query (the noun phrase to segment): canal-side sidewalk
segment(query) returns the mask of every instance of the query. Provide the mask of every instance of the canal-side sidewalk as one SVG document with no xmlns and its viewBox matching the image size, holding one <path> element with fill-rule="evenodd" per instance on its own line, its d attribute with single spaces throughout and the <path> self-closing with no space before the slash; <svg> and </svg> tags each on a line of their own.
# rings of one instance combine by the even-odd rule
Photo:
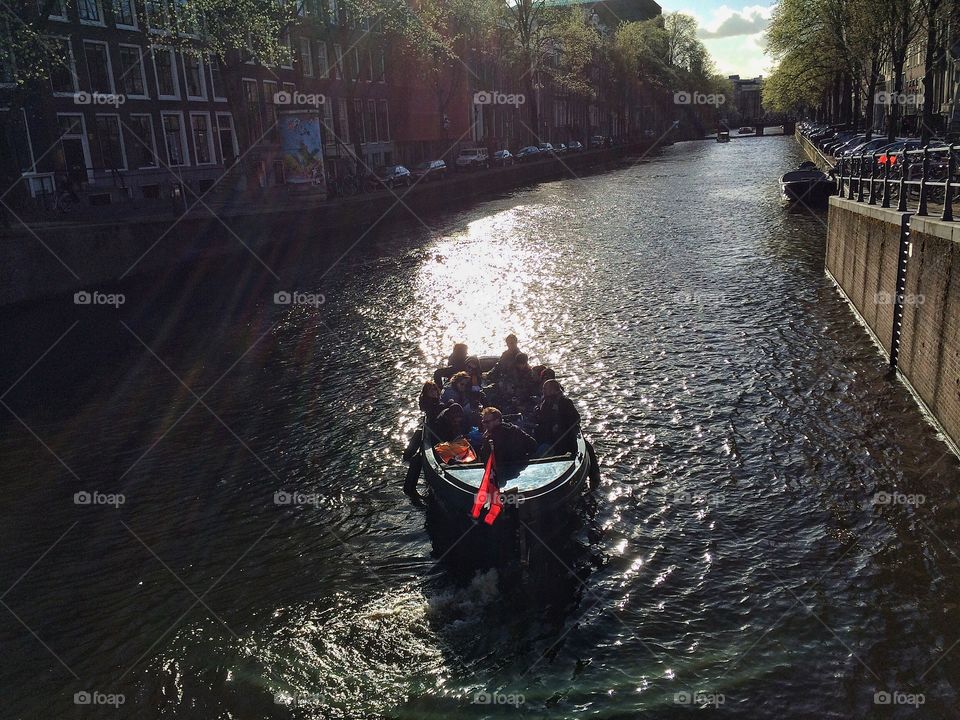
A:
<svg viewBox="0 0 960 720">
<path fill-rule="evenodd" d="M 853 197 L 832 196 L 829 206 L 824 270 L 881 350 L 896 375 L 901 379 L 954 453 L 960 456 L 960 369 L 960 336 L 956 319 L 960 314 L 960 222 L 940 220 L 941 208 L 930 202 L 927 216 L 916 215 L 917 203 L 908 197 L 908 209 L 904 212 L 870 203 L 869 192 L 861 202 L 857 191 Z M 806 153 L 815 163 L 818 159 L 809 142 L 798 140 Z"/>
</svg>

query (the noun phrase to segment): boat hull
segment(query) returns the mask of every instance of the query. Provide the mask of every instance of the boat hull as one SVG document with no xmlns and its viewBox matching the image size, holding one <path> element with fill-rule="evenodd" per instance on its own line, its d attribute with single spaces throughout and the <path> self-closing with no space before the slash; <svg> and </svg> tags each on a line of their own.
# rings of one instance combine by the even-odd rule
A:
<svg viewBox="0 0 960 720">
<path fill-rule="evenodd" d="M 781 182 L 781 192 L 783 199 L 792 202 L 802 202 L 808 204 L 827 204 L 830 196 L 836 193 L 836 184 L 830 180 L 798 180 Z"/>
<path fill-rule="evenodd" d="M 590 459 L 583 436 L 578 434 L 576 454 L 545 462 L 535 459 L 525 466 L 502 469 L 505 479 L 500 484 L 504 501 L 500 515 L 491 526 L 482 521 L 485 513 L 476 521 L 471 514 L 483 468 L 481 464 L 448 467 L 440 463 L 428 442 L 423 445 L 424 475 L 431 492 L 431 502 L 437 507 L 435 515 L 455 541 L 468 534 L 490 550 L 492 555 L 507 559 L 518 556 L 519 545 L 547 541 L 563 531 L 581 498 L 590 470 Z"/>
</svg>

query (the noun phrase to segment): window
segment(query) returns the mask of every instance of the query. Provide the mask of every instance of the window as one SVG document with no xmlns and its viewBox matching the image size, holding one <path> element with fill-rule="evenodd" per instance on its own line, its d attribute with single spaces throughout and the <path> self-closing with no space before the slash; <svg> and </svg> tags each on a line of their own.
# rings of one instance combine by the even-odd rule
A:
<svg viewBox="0 0 960 720">
<path fill-rule="evenodd" d="M 343 79 L 343 56 L 342 49 L 340 44 L 334 44 L 335 64 L 335 72 L 334 76 Z"/>
<path fill-rule="evenodd" d="M 383 49 L 379 49 L 374 53 L 372 53 L 373 73 L 373 80 L 381 83 L 385 82 L 385 54 Z"/>
<path fill-rule="evenodd" d="M 113 7 L 114 21 L 118 27 L 121 26 L 129 28 L 136 29 L 137 23 L 133 0 L 113 0 Z"/>
<path fill-rule="evenodd" d="M 224 166 L 229 167 L 235 162 L 239 154 L 233 123 L 232 115 L 229 113 L 217 113 L 217 131 L 220 150 Z"/>
<path fill-rule="evenodd" d="M 360 99 L 355 99 L 353 103 L 354 111 L 354 116 L 357 123 L 357 133 L 361 144 L 367 142 L 364 125 L 363 101 Z"/>
<path fill-rule="evenodd" d="M 213 140 L 210 131 L 209 116 L 206 114 L 190 114 L 191 126 L 196 162 L 198 165 L 205 164 L 211 164 L 214 162 L 213 149 Z"/>
<path fill-rule="evenodd" d="M 126 163 L 118 115 L 96 115 L 95 120 L 94 165 L 95 170 L 111 170 L 126 169 Z"/>
<path fill-rule="evenodd" d="M 327 55 L 327 46 L 325 42 L 321 41 L 317 45 L 316 61 L 317 65 L 317 75 L 322 78 L 329 76 L 329 69 Z"/>
<path fill-rule="evenodd" d="M 357 49 L 355 46 L 350 54 L 350 71 L 349 80 L 356 80 L 360 79 L 360 67 L 359 54 Z"/>
<path fill-rule="evenodd" d="M 339 123 L 339 127 L 337 135 L 341 142 L 346 143 L 350 142 L 348 105 L 346 99 L 340 97 L 338 104 L 338 110 L 339 110 L 337 119 Z"/>
<path fill-rule="evenodd" d="M 114 89 L 107 44 L 99 42 L 85 40 L 83 44 L 88 76 L 89 88 L 92 92 L 110 94 L 114 93 Z"/>
<path fill-rule="evenodd" d="M 281 43 L 286 49 L 285 57 L 281 59 L 280 66 L 281 68 L 290 69 L 294 68 L 292 64 L 294 55 L 293 48 L 289 32 L 284 32 Z"/>
<path fill-rule="evenodd" d="M 179 32 L 189 35 L 197 35 L 198 31 L 196 12 L 193 6 L 188 5 L 187 0 L 169 0 L 170 11 L 176 23 Z"/>
<path fill-rule="evenodd" d="M 158 97 L 171 99 L 179 99 L 179 88 L 176 75 L 175 56 L 173 49 L 159 48 L 153 51 L 154 63 L 158 88 Z"/>
<path fill-rule="evenodd" d="M 48 16 L 49 19 L 61 21 L 69 21 L 66 12 L 66 5 L 65 0 L 56 0 L 53 5 L 52 11 Z M 42 10 L 46 3 L 45 0 L 37 0 L 38 4 L 38 9 Z"/>
<path fill-rule="evenodd" d="M 248 145 L 252 146 L 258 142 L 262 134 L 262 119 L 258 85 L 256 80 L 248 79 L 242 80 L 245 101 L 247 108 L 246 116 L 247 120 L 247 135 Z"/>
<path fill-rule="evenodd" d="M 103 25 L 103 14 L 101 5 L 99 0 L 77 0 L 78 15 L 81 23 L 90 24 Z"/>
<path fill-rule="evenodd" d="M 367 100 L 366 110 L 367 110 L 364 124 L 366 131 L 368 142 L 377 142 L 378 140 L 376 121 L 376 100 L 372 99 Z"/>
<path fill-rule="evenodd" d="M 124 94 L 129 97 L 147 97 L 145 75 L 142 60 L 142 54 L 140 46 L 120 45 L 119 49 L 120 71 L 121 69 L 120 86 Z"/>
<path fill-rule="evenodd" d="M 277 124 L 278 116 L 276 102 L 276 96 L 278 92 L 278 84 L 273 81 L 265 81 L 263 82 L 264 90 L 264 98 L 265 116 L 264 121 L 266 126 L 265 131 L 270 139 L 275 142 L 278 141 L 279 131 Z"/>
<path fill-rule="evenodd" d="M 333 24 L 339 24 L 339 9 L 337 0 L 329 0 L 328 8 L 328 12 L 329 22 Z"/>
<path fill-rule="evenodd" d="M 161 113 L 163 129 L 168 160 L 171 167 L 189 164 L 185 152 L 186 142 L 181 113 Z"/>
<path fill-rule="evenodd" d="M 211 55 L 208 60 L 208 66 L 210 70 L 211 92 L 214 99 L 220 101 L 224 101 L 227 99 L 224 94 L 223 82 L 219 58 L 217 56 Z"/>
<path fill-rule="evenodd" d="M 134 168 L 157 167 L 156 148 L 152 117 L 146 114 L 131 114 L 129 119 L 128 130 L 133 137 L 133 141 L 130 146 L 130 159 Z"/>
<path fill-rule="evenodd" d="M 72 44 L 68 38 L 50 37 L 49 42 L 53 55 L 62 59 L 52 62 L 49 72 L 52 91 L 56 94 L 72 94 L 80 90 L 76 69 L 76 65 L 72 49 Z"/>
<path fill-rule="evenodd" d="M 311 42 L 309 38 L 300 38 L 300 59 L 302 70 L 304 76 L 312 77 L 314 73 L 313 59 L 312 54 Z"/>
<path fill-rule="evenodd" d="M 185 52 L 182 56 L 183 60 L 185 79 L 185 86 L 188 99 L 206 99 L 206 91 L 203 76 L 202 61 L 199 56 L 189 52 Z"/>
<path fill-rule="evenodd" d="M 389 142 L 390 138 L 390 134 L 388 108 L 388 101 L 382 98 L 379 102 L 379 112 L 377 113 L 378 135 L 381 142 Z"/>
<path fill-rule="evenodd" d="M 170 10 L 167 0 L 145 0 L 145 6 L 148 25 L 151 30 L 156 31 L 166 31 L 170 26 Z"/>
<path fill-rule="evenodd" d="M 57 114 L 57 127 L 60 137 L 54 157 L 54 169 L 66 174 L 72 181 L 81 182 L 91 179 L 89 168 L 91 164 L 83 116 L 78 114 Z"/>
<path fill-rule="evenodd" d="M 321 120 L 322 130 L 322 142 L 326 144 L 335 144 L 336 138 L 335 139 L 333 120 L 333 109 L 334 101 L 328 98 L 323 107 Z"/>
</svg>

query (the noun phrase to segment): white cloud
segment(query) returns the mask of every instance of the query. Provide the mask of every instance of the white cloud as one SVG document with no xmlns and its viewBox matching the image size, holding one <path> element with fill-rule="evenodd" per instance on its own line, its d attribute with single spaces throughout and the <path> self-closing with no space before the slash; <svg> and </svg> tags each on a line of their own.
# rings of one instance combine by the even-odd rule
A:
<svg viewBox="0 0 960 720">
<path fill-rule="evenodd" d="M 724 5 L 713 11 L 713 18 L 711 22 L 702 23 L 697 36 L 703 39 L 716 39 L 756 34 L 765 30 L 769 24 L 773 6 L 747 6 L 738 11 Z"/>
</svg>

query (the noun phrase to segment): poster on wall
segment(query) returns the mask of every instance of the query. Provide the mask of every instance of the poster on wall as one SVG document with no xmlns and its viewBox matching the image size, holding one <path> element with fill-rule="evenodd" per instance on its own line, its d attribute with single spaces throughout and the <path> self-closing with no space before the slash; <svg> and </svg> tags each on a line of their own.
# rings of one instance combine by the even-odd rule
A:
<svg viewBox="0 0 960 720">
<path fill-rule="evenodd" d="M 279 122 L 281 149 L 286 183 L 292 185 L 326 195 L 326 188 L 323 158 L 323 149 L 319 118 L 316 111 L 292 111 L 282 111 L 279 115 Z"/>
</svg>

